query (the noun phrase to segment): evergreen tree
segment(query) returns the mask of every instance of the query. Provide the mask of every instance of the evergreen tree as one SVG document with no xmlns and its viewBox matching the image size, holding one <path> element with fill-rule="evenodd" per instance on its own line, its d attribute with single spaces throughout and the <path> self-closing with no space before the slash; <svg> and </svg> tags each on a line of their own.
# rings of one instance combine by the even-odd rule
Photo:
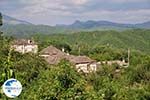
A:
<svg viewBox="0 0 150 100">
<path fill-rule="evenodd" d="M 2 14 L 0 12 L 0 26 L 2 26 Z"/>
<path fill-rule="evenodd" d="M 3 24 L 2 19 L 2 15 L 0 11 L 0 28 Z M 0 38 L 3 32 L 0 31 Z"/>
</svg>

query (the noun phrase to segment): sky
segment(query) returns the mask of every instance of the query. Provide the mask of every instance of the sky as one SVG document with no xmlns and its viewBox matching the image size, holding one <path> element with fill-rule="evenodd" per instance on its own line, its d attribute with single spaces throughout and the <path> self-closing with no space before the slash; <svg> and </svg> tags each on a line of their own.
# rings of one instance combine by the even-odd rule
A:
<svg viewBox="0 0 150 100">
<path fill-rule="evenodd" d="M 146 21 L 150 21 L 150 0 L 0 0 L 0 12 L 1 12 L 6 15 L 19 19 L 23 20 L 36 24 L 54 25 L 59 24 L 70 24 L 74 22 L 75 20 L 79 20 L 83 21 L 92 20 L 98 21 L 103 20 L 111 21 L 121 23 L 141 23 Z"/>
</svg>

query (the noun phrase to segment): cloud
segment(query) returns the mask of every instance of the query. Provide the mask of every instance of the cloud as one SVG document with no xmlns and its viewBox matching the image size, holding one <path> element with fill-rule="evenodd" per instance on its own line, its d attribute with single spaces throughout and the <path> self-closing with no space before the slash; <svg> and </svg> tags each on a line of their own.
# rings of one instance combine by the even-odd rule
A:
<svg viewBox="0 0 150 100">
<path fill-rule="evenodd" d="M 140 22 L 148 20 L 150 20 L 150 1 L 148 0 L 12 0 L 3 0 L 0 4 L 0 10 L 10 16 L 29 21 L 38 24 L 53 24 L 53 25 L 57 23 L 71 23 L 75 20 L 77 19 L 82 20 L 108 20 L 129 23 L 127 22 L 133 23 Z"/>
<path fill-rule="evenodd" d="M 134 3 L 137 2 L 135 3 L 140 2 L 148 2 L 150 0 L 110 0 L 111 2 L 118 3 Z"/>
<path fill-rule="evenodd" d="M 98 20 L 102 19 L 103 20 L 107 20 L 116 22 L 125 23 L 138 23 L 150 20 L 150 9 L 142 9 L 140 10 L 130 10 L 126 11 L 120 10 L 114 11 L 104 10 L 98 11 L 96 10 L 91 12 L 87 12 L 82 14 L 82 20 L 86 20 L 90 19 Z M 88 16 L 88 19 L 86 17 L 84 16 Z"/>
<path fill-rule="evenodd" d="M 77 5 L 82 5 L 88 2 L 88 0 L 72 0 L 73 3 Z"/>
</svg>

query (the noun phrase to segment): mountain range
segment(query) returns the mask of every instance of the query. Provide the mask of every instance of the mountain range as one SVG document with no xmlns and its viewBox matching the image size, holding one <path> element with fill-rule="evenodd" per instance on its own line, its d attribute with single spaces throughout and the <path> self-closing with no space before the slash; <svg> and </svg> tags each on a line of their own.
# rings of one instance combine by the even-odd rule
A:
<svg viewBox="0 0 150 100">
<path fill-rule="evenodd" d="M 17 19 L 6 15 L 3 15 L 3 23 L 7 25 L 15 25 L 22 24 L 27 25 L 31 25 L 31 23 L 29 23 L 29 22 Z"/>
<path fill-rule="evenodd" d="M 73 23 L 74 24 L 68 25 L 56 25 L 58 26 L 71 29 L 93 29 L 104 28 L 111 29 L 115 28 L 113 29 L 117 28 L 115 29 L 120 28 L 144 28 L 149 29 L 150 27 L 150 21 L 142 23 L 136 24 L 126 24 L 113 22 L 107 21 L 96 21 L 90 20 L 83 22 L 78 20 Z"/>
<path fill-rule="evenodd" d="M 25 35 L 37 33 L 47 34 L 62 33 L 67 33 L 79 31 L 86 31 L 103 30 L 119 30 L 134 29 L 138 28 L 145 29 L 150 29 L 150 21 L 145 22 L 137 24 L 129 24 L 119 23 L 108 21 L 99 21 L 89 20 L 84 22 L 79 20 L 78 20 L 73 23 L 69 25 L 59 25 L 59 24 L 55 26 L 41 25 L 35 25 L 29 22 L 21 20 L 5 15 L 3 15 L 3 22 L 2 31 L 8 35 Z"/>
<path fill-rule="evenodd" d="M 103 21 L 98 21 L 90 20 L 83 22 L 79 20 L 76 20 L 73 24 L 67 25 L 59 25 L 59 24 L 54 27 L 61 27 L 71 29 L 85 29 L 98 28 L 102 27 L 111 28 L 117 27 L 120 28 L 118 27 L 123 28 L 150 28 L 150 21 L 145 22 L 137 24 L 128 24 L 118 23 L 109 21 L 105 21 L 101 20 Z M 6 15 L 3 15 L 3 20 L 4 24 L 11 25 L 16 25 L 20 24 L 27 25 L 34 25 L 31 23 L 26 21 L 20 20 L 17 19 Z"/>
</svg>

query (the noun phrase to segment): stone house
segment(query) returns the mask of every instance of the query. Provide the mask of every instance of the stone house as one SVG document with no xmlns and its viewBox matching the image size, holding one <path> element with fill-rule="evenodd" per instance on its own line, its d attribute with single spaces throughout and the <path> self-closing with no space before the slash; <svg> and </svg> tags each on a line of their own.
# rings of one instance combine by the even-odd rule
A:
<svg viewBox="0 0 150 100">
<path fill-rule="evenodd" d="M 13 41 L 11 45 L 11 47 L 13 50 L 24 54 L 25 53 L 38 53 L 38 46 L 35 42 L 31 40 L 22 39 L 18 39 L 14 41 Z"/>
<path fill-rule="evenodd" d="M 102 65 L 104 64 L 109 65 L 110 65 L 110 66 L 114 64 L 116 64 L 120 66 L 121 67 L 128 67 L 129 64 L 126 62 L 124 61 L 126 60 L 120 61 L 122 60 L 115 60 L 113 61 L 105 61 L 97 62 Z"/>
<path fill-rule="evenodd" d="M 41 51 L 40 54 L 41 57 L 45 57 L 43 58 L 50 64 L 54 64 L 54 65 L 58 64 L 61 60 L 65 58 L 66 54 L 66 53 L 63 52 L 55 47 L 51 46 L 50 46 L 46 48 Z"/>
<path fill-rule="evenodd" d="M 74 64 L 78 72 L 82 72 L 86 73 L 95 72 L 97 69 L 97 64 L 95 60 L 93 60 L 86 56 L 78 56 L 70 55 L 65 58 L 68 60 L 73 64 Z"/>
<path fill-rule="evenodd" d="M 52 46 L 50 46 L 44 49 L 40 52 L 40 56 L 44 57 L 45 60 L 50 64 L 57 64 L 63 59 L 65 59 L 69 61 L 74 65 L 75 65 L 76 68 L 78 72 L 82 72 L 81 71 L 85 73 L 87 73 L 91 72 L 96 71 L 97 67 L 97 65 L 96 61 L 93 60 L 88 57 L 84 56 L 81 56 L 69 55 L 66 53 Z"/>
</svg>

